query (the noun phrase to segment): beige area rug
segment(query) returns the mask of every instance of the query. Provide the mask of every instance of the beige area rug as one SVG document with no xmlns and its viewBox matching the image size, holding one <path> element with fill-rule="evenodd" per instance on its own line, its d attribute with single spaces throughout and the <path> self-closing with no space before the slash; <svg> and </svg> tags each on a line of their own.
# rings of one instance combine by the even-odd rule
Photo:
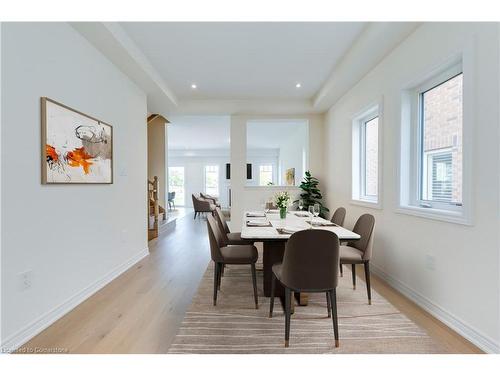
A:
<svg viewBox="0 0 500 375">
<path fill-rule="evenodd" d="M 228 266 L 223 277 L 217 306 L 213 306 L 213 263 L 211 262 L 201 282 L 197 292 L 168 353 L 249 354 L 280 354 L 403 353 L 445 353 L 445 348 L 441 347 L 422 329 L 400 312 L 386 300 L 372 290 L 372 305 L 367 305 L 366 287 L 362 280 L 357 279 L 357 290 L 352 290 L 351 273 L 344 266 L 344 276 L 340 278 L 337 293 L 340 347 L 334 348 L 332 319 L 327 317 L 326 298 L 324 294 L 309 294 L 309 306 L 296 306 L 291 321 L 290 346 L 284 349 L 284 316 L 280 300 L 275 298 L 274 318 L 268 318 L 269 306 L 269 298 L 263 296 L 262 283 L 262 271 L 257 273 L 259 292 L 259 310 L 254 308 L 250 266 Z"/>
</svg>

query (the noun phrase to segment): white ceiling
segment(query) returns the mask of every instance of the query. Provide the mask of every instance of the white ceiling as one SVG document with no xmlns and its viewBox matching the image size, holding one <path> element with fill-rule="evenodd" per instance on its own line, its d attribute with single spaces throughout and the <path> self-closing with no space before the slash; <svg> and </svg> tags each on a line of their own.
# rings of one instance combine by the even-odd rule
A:
<svg viewBox="0 0 500 375">
<path fill-rule="evenodd" d="M 120 24 L 129 36 L 148 59 L 177 97 L 184 100 L 201 99 L 310 99 L 317 93 L 338 63 L 364 28 L 365 23 L 346 22 L 312 23 L 200 23 L 144 22 Z M 303 85 L 299 90 L 294 87 L 297 81 Z M 190 86 L 195 82 L 199 88 L 193 91 Z"/>
</svg>

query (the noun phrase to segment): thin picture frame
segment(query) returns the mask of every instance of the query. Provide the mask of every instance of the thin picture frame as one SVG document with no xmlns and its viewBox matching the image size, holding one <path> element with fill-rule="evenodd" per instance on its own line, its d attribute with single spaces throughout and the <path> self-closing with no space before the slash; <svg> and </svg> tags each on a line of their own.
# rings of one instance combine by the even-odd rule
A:
<svg viewBox="0 0 500 375">
<path fill-rule="evenodd" d="M 113 131 L 113 126 L 107 123 L 61 103 L 47 97 L 41 97 L 40 101 L 41 111 L 41 183 L 45 185 L 86 185 L 88 184 L 105 185 L 113 184 L 114 180 L 114 172 Z M 47 104 L 48 102 L 61 107 L 67 110 L 89 119 L 95 121 L 99 124 L 106 126 L 110 128 L 110 137 L 111 135 L 110 144 L 111 142 L 110 149 L 111 158 L 110 167 L 111 168 L 110 175 L 110 181 L 102 182 L 73 182 L 49 181 L 47 177 L 47 147 L 46 149 L 47 141 Z"/>
</svg>

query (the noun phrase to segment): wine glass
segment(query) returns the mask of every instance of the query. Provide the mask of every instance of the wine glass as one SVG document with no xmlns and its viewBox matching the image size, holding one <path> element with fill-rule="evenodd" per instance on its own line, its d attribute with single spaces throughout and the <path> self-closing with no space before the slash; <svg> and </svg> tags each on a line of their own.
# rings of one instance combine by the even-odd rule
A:
<svg viewBox="0 0 500 375">
<path fill-rule="evenodd" d="M 313 213 L 314 217 L 318 217 L 320 213 L 320 206 L 317 202 L 315 205 L 314 203 L 313 209 Z"/>
<path fill-rule="evenodd" d="M 310 216 L 310 226 L 312 229 L 313 223 L 314 211 L 314 207 L 315 206 L 311 205 L 308 207 L 308 211 Z"/>
</svg>

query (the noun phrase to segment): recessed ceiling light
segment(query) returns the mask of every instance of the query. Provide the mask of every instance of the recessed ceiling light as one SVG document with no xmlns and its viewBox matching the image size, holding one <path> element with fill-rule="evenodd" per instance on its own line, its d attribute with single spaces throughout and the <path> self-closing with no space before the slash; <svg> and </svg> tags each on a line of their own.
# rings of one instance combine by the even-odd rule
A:
<svg viewBox="0 0 500 375">
<path fill-rule="evenodd" d="M 297 88 L 301 88 L 301 83 L 296 83 L 295 87 Z"/>
<path fill-rule="evenodd" d="M 198 88 L 197 87 L 197 85 L 195 84 L 191 84 L 191 88 L 194 89 Z"/>
</svg>

